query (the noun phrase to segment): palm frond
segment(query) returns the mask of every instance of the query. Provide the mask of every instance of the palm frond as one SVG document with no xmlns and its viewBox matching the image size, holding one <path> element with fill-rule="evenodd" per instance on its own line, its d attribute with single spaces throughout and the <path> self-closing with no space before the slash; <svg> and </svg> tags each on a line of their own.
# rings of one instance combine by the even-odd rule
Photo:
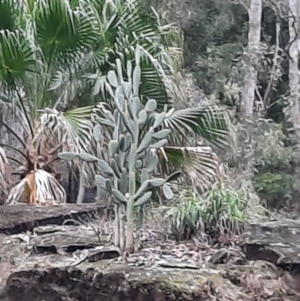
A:
<svg viewBox="0 0 300 301">
<path fill-rule="evenodd" d="M 22 81 L 28 73 L 33 71 L 33 67 L 35 63 L 34 58 L 34 50 L 30 44 L 30 42 L 23 31 L 19 29 L 13 31 L 7 30 L 0 30 L 0 81 L 4 82 L 10 87 L 14 82 Z M 12 89 L 15 89 L 14 85 Z"/>
<path fill-rule="evenodd" d="M 232 135 L 230 118 L 226 110 L 217 106 L 207 106 L 209 107 L 189 108 L 178 110 L 170 110 L 167 114 L 164 124 L 165 127 L 172 129 L 173 138 L 178 137 L 185 140 L 196 134 L 201 138 L 218 147 L 224 147 L 228 145 Z"/>
<path fill-rule="evenodd" d="M 39 0 L 34 2 L 34 9 L 31 11 L 34 19 L 36 31 L 36 36 L 38 43 L 42 47 L 44 54 L 47 54 L 47 58 L 51 59 L 55 58 L 54 54 L 58 55 L 62 58 L 67 55 L 74 56 L 77 52 L 90 47 L 93 43 L 97 42 L 96 38 L 96 34 L 93 29 L 92 16 L 87 17 L 82 10 L 74 10 L 72 9 L 68 0 L 57 0 L 47 1 Z"/>
<path fill-rule="evenodd" d="M 98 25 L 102 32 L 98 42 L 93 50 L 87 54 L 86 58 L 90 63 L 90 70 L 94 70 L 94 76 L 90 71 L 89 82 L 94 78 L 94 92 L 104 94 L 107 88 L 103 81 L 106 77 L 108 71 L 115 67 L 114 63 L 116 58 L 120 59 L 122 63 L 122 67 L 125 71 L 128 61 L 134 63 L 136 46 L 139 46 L 141 50 L 141 58 L 142 80 L 140 90 L 142 103 L 145 103 L 149 97 L 157 100 L 159 109 L 163 109 L 164 104 L 168 103 L 168 98 L 179 94 L 179 90 L 175 83 L 172 59 L 166 48 L 162 45 L 163 40 L 162 35 L 166 35 L 160 29 L 158 18 L 151 10 L 145 10 L 140 4 L 138 0 L 124 1 L 109 1 L 97 1 L 98 13 Z M 101 74 L 95 75 L 100 68 Z M 175 34 L 173 40 L 176 45 Z"/>
<path fill-rule="evenodd" d="M 220 179 L 221 175 L 221 165 L 218 156 L 214 153 L 210 147 L 185 147 L 167 146 L 157 151 L 160 161 L 160 170 L 163 174 L 167 175 L 171 173 L 175 170 L 180 169 L 184 171 L 183 177 L 188 177 L 199 191 L 203 192 L 210 188 L 216 181 Z"/>
<path fill-rule="evenodd" d="M 29 174 L 23 179 L 14 187 L 11 190 L 9 195 L 7 199 L 7 204 L 12 205 L 19 203 L 25 203 L 29 204 L 33 200 L 40 204 L 47 204 L 66 203 L 66 193 L 64 189 L 54 177 L 50 174 L 43 170 L 39 169 L 33 173 Z"/>
<path fill-rule="evenodd" d="M 0 30 L 6 29 L 7 30 L 15 30 L 18 25 L 17 20 L 18 22 L 18 18 L 17 18 L 21 4 L 22 1 L 8 0 L 4 0 L 6 1 L 1 0 L 0 3 Z"/>
<path fill-rule="evenodd" d="M 84 107 L 71 110 L 64 113 L 58 111 L 54 109 L 47 108 L 41 112 L 43 112 L 39 119 L 39 125 L 37 129 L 33 143 L 35 144 L 42 145 L 51 137 L 55 141 L 59 143 L 63 143 L 65 147 L 70 148 L 74 151 L 79 152 L 87 152 L 89 149 L 89 143 L 91 140 L 92 127 L 91 116 L 93 109 L 93 105 L 88 107 Z"/>
</svg>

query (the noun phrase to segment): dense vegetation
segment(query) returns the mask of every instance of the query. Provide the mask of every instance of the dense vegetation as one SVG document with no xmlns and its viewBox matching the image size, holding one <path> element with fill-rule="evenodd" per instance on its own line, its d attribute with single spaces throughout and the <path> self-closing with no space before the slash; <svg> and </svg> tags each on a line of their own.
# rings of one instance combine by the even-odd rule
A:
<svg viewBox="0 0 300 301">
<path fill-rule="evenodd" d="M 252 117 L 255 121 L 256 125 L 241 120 L 240 104 L 244 85 L 244 74 L 247 63 L 250 1 L 203 1 L 197 6 L 195 0 L 192 5 L 198 9 L 194 14 L 190 7 L 185 8 L 190 11 L 191 21 L 182 23 L 185 36 L 185 72 L 192 73 L 195 79 L 195 85 L 201 89 L 199 102 L 217 102 L 226 105 L 238 121 L 237 126 L 237 139 L 240 152 L 237 156 L 235 163 L 228 161 L 231 168 L 235 170 L 232 183 L 236 182 L 236 177 L 243 176 L 247 183 L 247 190 L 253 184 L 253 193 L 257 193 L 261 200 L 273 208 L 286 208 L 298 201 L 298 189 L 299 175 L 296 167 L 297 161 L 296 148 L 298 143 L 293 126 L 288 114 L 290 104 L 289 69 L 290 51 L 291 45 L 298 44 L 298 27 L 295 41 L 289 40 L 289 26 L 297 26 L 297 17 L 284 4 L 278 5 L 272 1 L 262 1 L 261 32 L 259 55 L 256 62 L 257 78 L 255 94 L 254 112 Z M 173 21 L 174 10 L 168 19 Z M 242 170 L 247 170 L 247 175 Z M 173 9 L 177 10 L 174 4 Z"/>
<path fill-rule="evenodd" d="M 77 173 L 80 188 L 77 194 L 77 202 L 82 203 L 85 187 L 97 186 L 97 199 L 104 195 L 115 203 L 116 221 L 116 244 L 133 252 L 133 232 L 135 219 L 138 228 L 142 227 L 144 217 L 163 218 L 168 228 L 179 239 L 205 232 L 213 237 L 223 234 L 236 234 L 248 218 L 261 217 L 261 204 L 271 208 L 289 208 L 297 198 L 298 169 L 294 165 L 297 160 L 295 119 L 289 117 L 291 86 L 291 58 L 289 54 L 291 23 L 272 2 L 263 1 L 259 50 L 251 56 L 249 40 L 251 7 L 243 2 L 235 3 L 228 0 L 201 1 L 185 21 L 171 19 L 178 14 L 169 7 L 168 14 L 158 13 L 143 2 L 136 0 L 76 0 L 26 1 L 0 0 L 0 75 L 1 95 L 0 189 L 3 198 L 8 204 L 25 203 L 65 203 L 69 192 L 63 184 L 62 178 Z M 255 83 L 250 114 L 242 106 L 248 88 L 247 79 L 255 74 Z M 126 241 L 122 241 L 124 228 L 122 216 L 127 215 Z M 173 5 L 186 13 L 192 8 Z M 166 9 L 162 3 L 155 6 L 159 12 Z M 67 160 L 69 170 L 62 167 Z"/>
</svg>

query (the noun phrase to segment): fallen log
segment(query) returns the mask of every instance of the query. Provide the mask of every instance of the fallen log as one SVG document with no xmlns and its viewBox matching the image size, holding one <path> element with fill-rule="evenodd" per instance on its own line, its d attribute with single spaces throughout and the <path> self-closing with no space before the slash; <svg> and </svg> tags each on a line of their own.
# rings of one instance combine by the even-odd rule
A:
<svg viewBox="0 0 300 301">
<path fill-rule="evenodd" d="M 99 216 L 103 216 L 105 211 L 110 217 L 113 213 L 111 208 L 107 209 L 106 207 L 95 204 L 82 204 L 80 205 L 70 204 L 65 205 L 43 206 L 28 205 L 0 206 L 0 234 L 15 234 L 25 232 L 32 229 L 37 226 L 53 224 L 61 225 L 68 219 L 78 220 L 79 219 L 91 219 L 98 215 Z"/>
</svg>

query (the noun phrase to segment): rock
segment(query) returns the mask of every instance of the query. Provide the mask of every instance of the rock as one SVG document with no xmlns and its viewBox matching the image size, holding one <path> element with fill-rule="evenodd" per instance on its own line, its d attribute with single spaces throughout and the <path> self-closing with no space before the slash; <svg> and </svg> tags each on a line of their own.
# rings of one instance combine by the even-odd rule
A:
<svg viewBox="0 0 300 301">
<path fill-rule="evenodd" d="M 126 301 L 139 300 L 137 301 L 202 300 L 208 301 L 213 300 L 232 301 L 245 300 L 250 301 L 271 300 L 294 301 L 299 300 L 295 293 L 281 283 L 277 273 L 270 274 L 266 269 L 262 272 L 262 267 L 257 267 L 256 274 L 253 274 L 253 268 L 229 267 L 225 266 L 218 270 L 209 269 L 163 268 L 158 266 L 150 267 L 143 267 L 131 266 L 125 263 L 119 263 L 114 260 L 103 260 L 96 262 L 84 262 L 76 266 L 65 266 L 57 267 L 57 260 L 48 261 L 44 258 L 40 260 L 44 265 L 28 266 L 18 271 L 13 272 L 9 277 L 2 295 L 4 301 L 36 301 L 40 300 L 49 301 L 77 300 L 96 301 Z"/>
<path fill-rule="evenodd" d="M 246 226 L 244 234 L 241 239 L 241 243 L 245 248 L 246 255 L 249 260 L 264 260 L 272 263 L 276 265 L 285 264 L 289 264 L 300 265 L 300 220 L 287 220 L 270 221 L 270 222 L 253 223 Z"/>
<path fill-rule="evenodd" d="M 84 295 L 88 298 L 84 300 L 94 301 L 99 300 L 103 301 L 112 300 L 154 300 L 210 300 L 209 295 L 214 289 L 227 287 L 226 292 L 222 297 L 229 301 L 238 297 L 232 284 L 227 280 L 216 274 L 205 271 L 186 270 L 182 269 L 175 270 L 159 268 L 153 269 L 148 269 L 117 264 L 110 266 L 105 266 L 103 260 L 100 264 L 85 264 L 76 268 L 36 270 L 17 272 L 11 275 L 8 280 L 6 286 L 6 291 L 7 301 L 12 301 L 43 300 L 47 301 L 70 300 L 82 300 Z M 221 291 L 219 295 L 221 298 Z"/>
<path fill-rule="evenodd" d="M 112 215 L 112 209 L 101 206 L 95 204 L 84 204 L 78 205 L 72 204 L 49 206 L 20 205 L 8 206 L 0 206 L 0 234 L 14 234 L 24 232 L 38 226 L 52 224 L 56 224 L 61 225 L 65 220 L 74 221 L 80 219 L 91 219 L 94 215 L 102 216 L 105 212 Z"/>
<path fill-rule="evenodd" d="M 248 262 L 243 259 L 240 248 L 231 246 L 219 250 L 190 241 L 181 244 L 170 241 L 155 240 L 156 233 L 147 229 L 143 236 L 144 247 L 136 253 L 124 258 L 118 248 L 112 245 L 112 223 L 101 225 L 98 219 L 87 222 L 77 223 L 70 225 L 55 225 L 35 226 L 31 232 L 9 235 L 0 235 L 0 300 L 7 301 L 99 301 L 125 301 L 129 300 L 144 301 L 198 300 L 243 301 L 299 301 L 300 279 L 265 261 Z M 260 246 L 274 246 L 278 253 L 284 254 L 284 250 L 277 250 L 276 235 L 281 234 L 280 238 L 289 250 L 297 245 L 297 239 L 292 246 L 292 234 L 298 233 L 298 221 L 282 221 L 276 227 L 273 222 L 249 225 L 243 239 L 245 249 L 256 243 Z M 215 264 L 223 256 L 228 257 L 227 264 Z M 230 258 L 229 254 L 239 259 Z"/>
</svg>

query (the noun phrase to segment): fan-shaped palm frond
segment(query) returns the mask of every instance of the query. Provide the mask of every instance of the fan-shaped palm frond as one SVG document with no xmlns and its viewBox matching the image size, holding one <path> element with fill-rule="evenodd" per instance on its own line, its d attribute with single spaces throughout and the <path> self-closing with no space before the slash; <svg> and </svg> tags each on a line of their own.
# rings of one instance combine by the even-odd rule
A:
<svg viewBox="0 0 300 301">
<path fill-rule="evenodd" d="M 172 173 L 176 170 L 181 169 L 183 172 L 182 177 L 184 178 L 189 177 L 194 185 L 198 190 L 199 192 L 203 192 L 209 189 L 211 185 L 220 179 L 221 175 L 221 165 L 218 156 L 214 153 L 210 147 L 185 147 L 167 146 L 163 148 L 158 150 L 158 156 L 160 160 L 160 172 L 166 175 L 170 175 Z"/>
<path fill-rule="evenodd" d="M 106 76 L 108 72 L 114 65 L 115 59 L 118 58 L 122 61 L 122 68 L 126 70 L 128 60 L 134 63 L 136 45 L 140 46 L 142 55 L 140 64 L 142 69 L 141 96 L 143 103 L 149 98 L 154 98 L 158 101 L 160 110 L 168 100 L 168 95 L 171 96 L 179 95 L 178 87 L 173 83 L 175 82 L 172 65 L 172 60 L 167 47 L 163 46 L 164 37 L 167 36 L 167 30 L 162 31 L 158 21 L 158 17 L 153 11 L 144 9 L 140 4 L 138 0 L 116 1 L 105 1 L 94 1 L 97 8 L 98 16 L 98 25 L 102 32 L 96 47 L 86 56 L 88 66 L 95 73 L 88 72 L 89 82 L 93 82 L 94 88 L 94 92 L 107 94 L 107 86 Z M 103 72 L 95 76 L 99 68 Z M 171 33 L 175 40 L 174 32 Z M 177 54 L 181 49 L 177 48 Z M 106 85 L 102 83 L 106 80 Z"/>
<path fill-rule="evenodd" d="M 36 148 L 45 145 L 50 139 L 53 144 L 58 143 L 62 143 L 62 149 L 64 150 L 79 152 L 87 152 L 92 151 L 91 147 L 92 137 L 92 129 L 93 125 L 91 120 L 91 116 L 93 112 L 93 106 L 88 106 L 74 109 L 66 112 L 65 113 L 49 108 L 42 110 L 42 115 L 40 116 L 34 139 L 32 142 Z"/>
<path fill-rule="evenodd" d="M 24 2 L 26 1 L 10 0 L 1 0 L 0 3 L 0 30 L 9 30 L 13 31 L 13 30 L 17 29 L 24 19 L 22 18 L 22 14 L 20 14 L 24 7 Z"/>
<path fill-rule="evenodd" d="M 26 204 L 34 203 L 45 204 L 66 203 L 66 194 L 64 189 L 54 177 L 46 171 L 39 169 L 29 174 L 23 179 L 14 187 L 11 190 L 9 195 L 7 199 L 7 204 L 12 205 L 18 203 L 28 203 Z"/>
<path fill-rule="evenodd" d="M 34 21 L 37 44 L 41 46 L 46 59 L 52 59 L 68 57 L 74 58 L 79 53 L 87 49 L 89 50 L 92 44 L 97 42 L 97 32 L 94 30 L 93 21 L 96 21 L 95 16 L 91 14 L 87 15 L 83 10 L 79 9 L 73 10 L 70 5 L 70 1 L 66 0 L 55 0 L 49 1 L 39 0 L 34 2 L 33 8 L 31 12 Z"/>
<path fill-rule="evenodd" d="M 179 110 L 172 109 L 167 114 L 164 122 L 164 126 L 172 130 L 172 134 L 171 139 L 176 141 L 178 143 L 182 143 L 188 139 L 192 135 L 204 139 L 208 142 L 218 147 L 227 146 L 231 139 L 231 123 L 230 118 L 225 109 L 217 106 L 206 106 L 208 107 L 190 108 Z"/>
</svg>

